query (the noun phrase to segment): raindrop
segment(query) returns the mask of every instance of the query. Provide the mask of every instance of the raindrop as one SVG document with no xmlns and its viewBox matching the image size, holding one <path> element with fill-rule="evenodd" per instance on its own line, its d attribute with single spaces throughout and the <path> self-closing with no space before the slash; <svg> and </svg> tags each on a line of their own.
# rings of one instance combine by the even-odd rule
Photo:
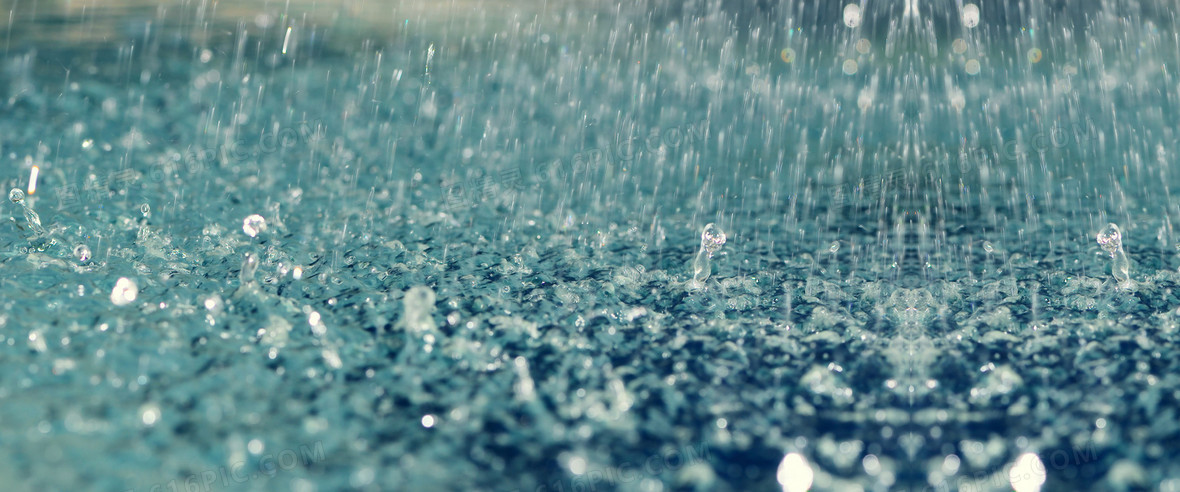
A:
<svg viewBox="0 0 1180 492">
<path fill-rule="evenodd" d="M 701 249 L 708 252 L 709 258 L 716 254 L 726 242 L 726 235 L 720 228 L 711 223 L 705 226 L 701 235 Z"/>
<path fill-rule="evenodd" d="M 716 252 L 719 251 L 726 241 L 726 235 L 721 229 L 712 223 L 708 223 L 704 228 L 701 234 L 700 248 L 694 260 L 693 267 L 693 279 L 691 285 L 695 288 L 703 287 L 703 282 L 708 279 L 711 274 L 711 259 Z"/>
<path fill-rule="evenodd" d="M 1036 48 L 1032 48 L 1027 52 L 1027 56 L 1028 60 L 1032 63 L 1038 63 L 1042 59 L 1043 53 L 1040 49 Z"/>
<path fill-rule="evenodd" d="M 953 91 L 950 97 L 951 101 L 951 105 L 956 111 L 960 111 L 966 106 L 966 102 L 964 94 L 960 91 Z"/>
<path fill-rule="evenodd" d="M 89 260 L 92 256 L 91 250 L 85 244 L 79 244 L 74 249 L 74 256 L 77 257 L 79 262 L 85 262 Z"/>
<path fill-rule="evenodd" d="M 38 215 L 25 199 L 25 194 L 20 188 L 13 188 L 9 194 L 9 198 L 12 202 L 17 204 L 21 207 L 27 222 L 29 226 L 37 236 L 45 235 L 46 231 L 42 225 Z"/>
<path fill-rule="evenodd" d="M 1043 463 L 1035 453 L 1028 452 L 1021 455 L 1011 466 L 1009 470 L 1009 481 L 1014 491 L 1019 492 L 1036 492 L 1040 491 L 1047 478 L 1046 470 Z"/>
<path fill-rule="evenodd" d="M 242 265 L 240 273 L 240 280 L 243 285 L 251 283 L 254 281 L 254 277 L 258 267 L 258 261 L 257 256 L 252 253 L 246 253 Z"/>
<path fill-rule="evenodd" d="M 1122 239 L 1121 232 L 1116 224 L 1111 223 L 1098 233 L 1096 239 L 1101 248 L 1109 254 L 1113 260 L 1112 265 L 1112 274 L 1118 282 L 1121 287 L 1129 286 L 1130 281 L 1129 274 L 1130 265 L 1129 260 L 1122 248 Z"/>
<path fill-rule="evenodd" d="M 144 426 L 149 427 L 154 426 L 159 420 L 161 416 L 161 409 L 154 403 L 147 403 L 140 408 L 140 418 Z"/>
<path fill-rule="evenodd" d="M 977 26 L 980 20 L 980 11 L 978 6 L 974 4 L 968 4 L 963 7 L 962 14 L 962 21 L 964 26 L 968 28 L 973 28 Z"/>
<path fill-rule="evenodd" d="M 852 75 L 856 73 L 858 69 L 858 64 L 855 60 L 849 59 L 845 60 L 842 66 L 842 71 L 847 75 Z"/>
<path fill-rule="evenodd" d="M 117 280 L 110 297 L 113 304 L 117 306 L 125 306 L 135 301 L 138 294 L 138 287 L 134 281 L 126 277 L 122 277 Z"/>
<path fill-rule="evenodd" d="M 862 91 L 858 97 L 857 106 L 863 111 L 867 111 L 871 107 L 873 102 L 871 94 L 866 90 Z"/>
<path fill-rule="evenodd" d="M 408 290 L 403 299 L 403 322 L 408 329 L 414 332 L 429 331 L 434 329 L 432 314 L 435 308 L 436 294 L 427 286 L 415 286 Z"/>
<path fill-rule="evenodd" d="M 796 55 L 795 51 L 790 48 L 784 48 L 780 53 L 780 58 L 786 63 L 791 63 L 795 59 Z"/>
<path fill-rule="evenodd" d="M 867 39 L 863 38 L 856 42 L 855 48 L 858 53 L 863 54 L 868 54 L 871 49 L 872 43 Z"/>
<path fill-rule="evenodd" d="M 1113 257 L 1116 253 L 1122 249 L 1121 236 L 1121 232 L 1116 224 L 1111 223 L 1097 234 L 1097 241 L 1101 248 Z"/>
<path fill-rule="evenodd" d="M 805 492 L 811 489 L 814 479 L 814 472 L 805 458 L 800 453 L 789 453 L 782 459 L 777 470 L 776 477 L 784 492 Z"/>
<path fill-rule="evenodd" d="M 213 313 L 217 313 L 221 311 L 224 306 L 224 302 L 220 296 L 216 294 L 210 296 L 204 300 L 204 305 L 207 310 Z"/>
<path fill-rule="evenodd" d="M 848 27 L 853 28 L 859 26 L 861 19 L 861 10 L 858 4 L 847 4 L 843 11 L 843 16 L 844 22 Z"/>
<path fill-rule="evenodd" d="M 266 230 L 266 221 L 261 215 L 253 214 L 244 219 L 243 224 L 243 231 L 251 237 L 255 237 Z"/>
</svg>

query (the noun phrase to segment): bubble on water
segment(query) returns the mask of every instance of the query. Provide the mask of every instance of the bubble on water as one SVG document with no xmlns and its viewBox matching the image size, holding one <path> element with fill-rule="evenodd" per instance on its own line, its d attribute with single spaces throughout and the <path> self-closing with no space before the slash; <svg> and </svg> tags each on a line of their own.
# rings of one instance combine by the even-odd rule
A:
<svg viewBox="0 0 1180 492">
<path fill-rule="evenodd" d="M 145 203 L 140 206 L 141 215 L 142 214 L 144 218 L 150 218 L 151 216 L 151 209 L 149 204 Z"/>
<path fill-rule="evenodd" d="M 265 220 L 261 215 L 253 214 L 243 219 L 243 231 L 251 237 L 255 237 L 266 230 L 267 225 Z"/>
<path fill-rule="evenodd" d="M 19 203 L 24 200 L 25 196 L 24 192 L 18 188 L 13 188 L 9 194 L 9 200 L 15 203 Z"/>
<path fill-rule="evenodd" d="M 830 245 L 828 249 L 830 253 L 834 254 L 838 251 L 840 247 L 840 243 L 837 241 L 833 241 Z"/>
<path fill-rule="evenodd" d="M 240 273 L 240 280 L 243 285 L 254 281 L 254 277 L 258 267 L 258 261 L 257 256 L 252 253 L 246 253 L 243 260 Z"/>
<path fill-rule="evenodd" d="M 133 302 L 137 299 L 138 291 L 138 287 L 134 281 L 126 277 L 122 277 L 117 280 L 110 297 L 112 303 L 117 306 L 122 306 L 127 305 Z"/>
<path fill-rule="evenodd" d="M 993 253 L 994 251 L 994 246 L 988 241 L 984 241 L 983 246 L 984 251 L 989 255 Z"/>
<path fill-rule="evenodd" d="M 91 250 L 85 244 L 80 244 L 75 247 L 73 252 L 75 257 L 78 258 L 78 262 L 85 262 L 89 260 L 92 256 Z"/>
<path fill-rule="evenodd" d="M 974 4 L 966 4 L 962 10 L 962 21 L 964 26 L 968 28 L 973 28 L 977 26 L 980 20 L 980 11 L 978 6 Z"/>
</svg>

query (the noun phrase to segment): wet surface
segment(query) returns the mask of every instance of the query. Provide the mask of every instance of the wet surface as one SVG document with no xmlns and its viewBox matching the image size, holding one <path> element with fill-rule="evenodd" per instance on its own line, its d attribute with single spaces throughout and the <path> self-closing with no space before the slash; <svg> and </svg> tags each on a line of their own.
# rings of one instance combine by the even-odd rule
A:
<svg viewBox="0 0 1180 492">
<path fill-rule="evenodd" d="M 1180 388 L 1171 351 L 1179 318 L 1177 240 L 1171 226 L 1176 85 L 1169 62 L 1179 56 L 1173 23 L 1134 1 L 1087 6 L 1084 14 L 1059 14 L 1054 2 L 982 6 L 769 4 L 746 10 L 648 4 L 402 6 L 400 11 L 357 5 L 111 7 L 11 4 L 0 82 L 0 182 L 7 197 L 0 243 L 0 478 L 17 490 L 961 490 L 1172 490 L 1178 486 L 1175 412 Z M 44 36 L 59 24 L 70 36 Z"/>
</svg>

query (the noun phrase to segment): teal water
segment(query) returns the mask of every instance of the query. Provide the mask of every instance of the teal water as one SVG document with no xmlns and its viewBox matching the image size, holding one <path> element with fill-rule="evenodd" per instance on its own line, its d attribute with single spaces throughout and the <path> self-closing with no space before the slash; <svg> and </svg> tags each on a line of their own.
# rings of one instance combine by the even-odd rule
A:
<svg viewBox="0 0 1180 492">
<path fill-rule="evenodd" d="M 1178 384 L 1170 348 L 1178 336 L 1178 242 L 1172 229 L 1178 41 L 1170 15 L 1152 4 L 1125 1 L 1061 8 L 1066 2 L 985 3 L 957 5 L 765 3 L 743 7 L 653 1 L 630 5 L 582 3 L 412 5 L 194 4 L 112 7 L 0 2 L 5 44 L 0 84 L 0 184 L 8 197 L 0 234 L 0 475 L 5 490 L 452 490 L 537 491 L 632 490 L 1172 490 L 1180 486 L 1175 443 Z"/>
</svg>

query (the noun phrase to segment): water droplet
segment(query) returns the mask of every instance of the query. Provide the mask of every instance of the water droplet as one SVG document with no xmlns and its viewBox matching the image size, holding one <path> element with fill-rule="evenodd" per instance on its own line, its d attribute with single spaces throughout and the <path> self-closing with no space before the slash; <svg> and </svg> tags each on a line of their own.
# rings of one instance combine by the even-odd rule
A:
<svg viewBox="0 0 1180 492">
<path fill-rule="evenodd" d="M 871 49 L 872 44 L 868 39 L 864 38 L 858 40 L 855 46 L 856 51 L 861 54 L 868 54 Z"/>
<path fill-rule="evenodd" d="M 404 315 L 403 322 L 406 327 L 415 332 L 433 330 L 435 326 L 431 315 L 435 308 L 436 294 L 427 286 L 416 286 L 409 289 L 403 299 Z"/>
<path fill-rule="evenodd" d="M 1029 61 L 1034 64 L 1039 62 L 1042 58 L 1043 54 L 1041 50 L 1037 48 L 1033 48 L 1028 51 L 1027 56 Z"/>
<path fill-rule="evenodd" d="M 1120 286 L 1130 286 L 1130 280 L 1129 274 L 1130 264 L 1129 260 L 1122 247 L 1122 239 L 1121 232 L 1116 224 L 1111 223 L 1100 231 L 1097 235 L 1096 239 L 1101 248 L 1109 254 L 1113 260 L 1112 267 L 1112 273 L 1116 280 Z"/>
<path fill-rule="evenodd" d="M 777 470 L 776 477 L 784 492 L 803 492 L 810 489 L 814 480 L 814 472 L 805 458 L 800 453 L 788 453 L 781 461 Z"/>
<path fill-rule="evenodd" d="M 861 10 L 859 5 L 851 3 L 845 6 L 843 10 L 843 18 L 844 22 L 848 27 L 853 28 L 857 27 L 861 21 Z"/>
<path fill-rule="evenodd" d="M 786 63 L 791 63 L 795 59 L 796 55 L 795 51 L 790 48 L 784 48 L 780 53 L 780 58 Z"/>
<path fill-rule="evenodd" d="M 251 237 L 255 237 L 266 230 L 266 221 L 261 215 L 253 214 L 244 219 L 243 224 L 243 231 Z"/>
<path fill-rule="evenodd" d="M 976 75 L 980 73 L 981 69 L 981 65 L 979 61 L 975 59 L 969 59 L 965 64 L 965 70 L 967 74 L 972 75 Z"/>
<path fill-rule="evenodd" d="M 246 253 L 242 265 L 240 273 L 240 280 L 243 285 L 254 281 L 254 276 L 258 266 L 258 261 L 257 256 L 252 253 Z"/>
<path fill-rule="evenodd" d="M 1111 223 L 1103 229 L 1097 235 L 1097 241 L 1104 251 L 1108 252 L 1113 257 L 1117 251 L 1122 250 L 1121 237 L 1121 232 L 1116 224 Z"/>
<path fill-rule="evenodd" d="M 983 244 L 983 248 L 986 253 L 990 255 L 994 252 L 994 248 L 991 242 L 985 241 Z"/>
<path fill-rule="evenodd" d="M 694 288 L 699 288 L 703 287 L 703 283 L 711 274 L 711 259 L 716 252 L 719 251 L 726 241 L 726 236 L 722 230 L 713 223 L 709 223 L 704 228 L 701 234 L 701 239 L 700 248 L 693 262 L 693 279 L 690 285 Z"/>
<path fill-rule="evenodd" d="M 79 262 L 85 262 L 89 260 L 92 255 L 90 249 L 85 244 L 80 244 L 74 248 L 74 256 L 77 257 Z"/>
<path fill-rule="evenodd" d="M 1039 492 L 1046 479 L 1046 470 L 1044 464 L 1035 453 L 1028 452 L 1023 454 L 1013 463 L 1009 469 L 1009 480 L 1014 491 L 1019 492 Z"/>
<path fill-rule="evenodd" d="M 978 6 L 974 4 L 968 4 L 963 6 L 962 13 L 962 21 L 964 26 L 968 28 L 973 28 L 978 25 L 980 18 L 980 10 Z"/>
<path fill-rule="evenodd" d="M 954 40 L 952 44 L 952 48 L 955 54 L 964 54 L 968 48 L 968 46 L 965 40 L 960 38 Z"/>
<path fill-rule="evenodd" d="M 852 75 L 856 73 L 858 69 L 858 64 L 856 60 L 848 59 L 843 62 L 842 69 L 843 73 L 847 75 Z"/>
<path fill-rule="evenodd" d="M 725 233 L 718 227 L 712 223 L 708 223 L 704 228 L 701 235 L 701 248 L 709 253 L 710 257 L 720 249 L 725 244 L 727 239 Z"/>
<path fill-rule="evenodd" d="M 204 304 L 205 308 L 209 311 L 213 313 L 217 313 L 221 311 L 224 306 L 224 302 L 220 296 L 215 294 L 205 299 Z"/>
<path fill-rule="evenodd" d="M 140 208 L 141 212 L 145 219 L 146 218 L 150 218 L 151 216 L 151 209 L 149 204 L 145 203 L 140 206 Z"/>
<path fill-rule="evenodd" d="M 12 202 L 20 205 L 29 226 L 37 236 L 44 236 L 46 232 L 41 223 L 39 216 L 25 199 L 25 194 L 20 188 L 13 188 L 9 194 L 9 198 Z"/>
<path fill-rule="evenodd" d="M 126 277 L 122 277 L 117 280 L 111 294 L 111 302 L 117 306 L 122 306 L 130 304 L 136 300 L 138 293 L 138 287 L 134 281 Z"/>
<path fill-rule="evenodd" d="M 143 424 L 148 427 L 154 426 L 157 423 L 161 416 L 161 411 L 158 405 L 151 403 L 143 405 L 140 409 L 140 417 Z"/>
<path fill-rule="evenodd" d="M 837 241 L 833 241 L 829 247 L 828 249 L 830 253 L 834 254 L 839 250 L 840 246 L 839 242 Z"/>
</svg>

